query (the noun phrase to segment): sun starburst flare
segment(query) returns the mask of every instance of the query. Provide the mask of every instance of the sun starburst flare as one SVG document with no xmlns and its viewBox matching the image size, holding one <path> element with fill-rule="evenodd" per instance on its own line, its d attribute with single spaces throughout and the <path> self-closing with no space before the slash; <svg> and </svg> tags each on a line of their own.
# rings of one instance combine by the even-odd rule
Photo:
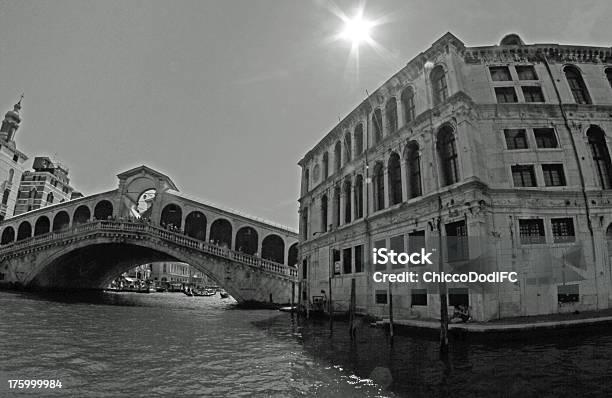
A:
<svg viewBox="0 0 612 398">
<path fill-rule="evenodd" d="M 390 16 L 385 16 L 373 19 L 366 16 L 365 11 L 365 3 L 363 0 L 350 16 L 342 10 L 333 2 L 328 3 L 329 11 L 339 18 L 342 24 L 339 30 L 330 38 L 329 42 L 342 42 L 350 44 L 350 50 L 345 69 L 345 74 L 353 74 L 359 81 L 360 48 L 366 46 L 366 49 L 371 49 L 378 55 L 384 58 L 389 55 L 389 52 L 373 38 L 376 28 L 390 21 Z"/>
</svg>

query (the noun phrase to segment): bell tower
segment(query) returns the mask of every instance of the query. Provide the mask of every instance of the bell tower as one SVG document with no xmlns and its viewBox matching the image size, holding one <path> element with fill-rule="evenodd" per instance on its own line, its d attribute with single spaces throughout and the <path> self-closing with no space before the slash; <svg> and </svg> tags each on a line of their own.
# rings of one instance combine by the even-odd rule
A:
<svg viewBox="0 0 612 398">
<path fill-rule="evenodd" d="M 23 95 L 19 98 L 19 102 L 15 104 L 13 110 L 9 110 L 5 115 L 0 128 L 0 138 L 8 142 L 14 141 L 15 135 L 21 121 L 21 118 L 19 113 L 21 109 L 21 103 L 23 99 Z"/>
</svg>

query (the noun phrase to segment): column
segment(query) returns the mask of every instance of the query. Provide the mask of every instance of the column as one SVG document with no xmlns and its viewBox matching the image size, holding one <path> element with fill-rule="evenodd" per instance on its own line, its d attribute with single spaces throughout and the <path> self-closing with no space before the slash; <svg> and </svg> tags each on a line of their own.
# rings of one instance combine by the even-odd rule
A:
<svg viewBox="0 0 612 398">
<path fill-rule="evenodd" d="M 340 184 L 340 188 L 339 192 L 340 196 L 338 212 L 339 212 L 339 220 L 338 226 L 343 225 L 344 223 L 345 211 L 345 207 L 346 195 L 343 188 L 343 184 Z"/>
<path fill-rule="evenodd" d="M 404 126 L 405 122 L 404 123 L 405 117 L 402 107 L 401 98 L 401 93 L 399 93 L 399 95 L 395 97 L 397 109 L 397 120 L 398 130 L 402 127 Z"/>
<path fill-rule="evenodd" d="M 401 159 L 400 163 L 401 167 L 401 175 L 402 191 L 402 195 L 403 201 L 408 201 L 409 197 L 408 192 L 408 176 L 407 172 L 408 172 L 406 161 L 406 159 Z"/>
<path fill-rule="evenodd" d="M 388 208 L 389 206 L 389 194 L 388 196 L 389 190 L 389 189 L 388 169 L 386 165 L 383 166 L 384 172 L 383 196 L 384 198 L 384 208 Z"/>
<path fill-rule="evenodd" d="M 356 216 L 355 197 L 355 179 L 351 179 L 351 188 L 349 194 L 347 194 L 351 197 L 349 198 L 351 205 L 351 213 L 350 218 L 351 222 L 355 220 L 356 219 L 355 214 Z"/>
</svg>

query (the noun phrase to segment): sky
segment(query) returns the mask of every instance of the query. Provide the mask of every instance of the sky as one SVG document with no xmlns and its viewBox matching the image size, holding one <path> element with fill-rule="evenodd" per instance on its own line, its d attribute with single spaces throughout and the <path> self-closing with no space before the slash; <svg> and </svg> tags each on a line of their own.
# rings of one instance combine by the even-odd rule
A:
<svg viewBox="0 0 612 398">
<path fill-rule="evenodd" d="M 300 170 L 296 163 L 347 114 L 400 68 L 449 30 L 468 46 L 497 44 L 506 33 L 517 32 L 526 43 L 549 43 L 612 46 L 612 4 L 609 0 L 447 1 L 376 0 L 364 3 L 364 17 L 385 22 L 373 28 L 371 35 L 378 47 L 360 46 L 359 65 L 349 56 L 351 42 L 331 39 L 343 28 L 337 9 L 352 17 L 360 1 L 295 0 L 101 1 L 78 0 L 0 1 L 0 112 L 6 113 L 24 92 L 22 123 L 16 138 L 17 148 L 31 157 L 49 155 L 69 168 L 72 185 L 86 195 L 116 188 L 118 173 L 143 164 L 168 174 L 182 192 L 297 229 Z"/>
</svg>

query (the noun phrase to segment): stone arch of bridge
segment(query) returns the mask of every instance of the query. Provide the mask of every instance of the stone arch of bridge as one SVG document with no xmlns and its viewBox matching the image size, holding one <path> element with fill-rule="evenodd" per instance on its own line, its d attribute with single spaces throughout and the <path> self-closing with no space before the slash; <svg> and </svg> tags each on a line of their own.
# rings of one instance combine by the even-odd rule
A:
<svg viewBox="0 0 612 398">
<path fill-rule="evenodd" d="M 85 239 L 73 242 L 69 245 L 60 245 L 54 253 L 39 255 L 33 262 L 33 266 L 24 282 L 25 287 L 41 288 L 81 289 L 85 288 L 102 289 L 112 280 L 133 267 L 142 264 L 163 261 L 173 261 L 187 263 L 213 280 L 227 291 L 239 302 L 243 300 L 238 285 L 225 280 L 225 271 L 233 266 L 242 266 L 227 259 L 204 253 L 196 253 L 169 242 L 161 242 L 155 239 L 147 239 L 140 236 L 118 239 L 112 236 L 107 236 L 94 239 Z"/>
</svg>

